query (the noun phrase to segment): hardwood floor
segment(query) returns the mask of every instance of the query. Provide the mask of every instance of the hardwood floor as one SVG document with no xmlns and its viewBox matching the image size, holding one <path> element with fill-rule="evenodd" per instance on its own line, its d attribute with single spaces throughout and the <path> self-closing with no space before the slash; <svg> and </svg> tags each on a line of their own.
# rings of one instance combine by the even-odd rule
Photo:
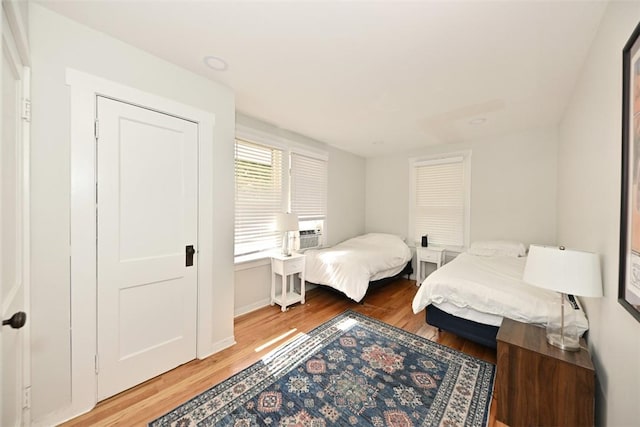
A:
<svg viewBox="0 0 640 427">
<path fill-rule="evenodd" d="M 306 333 L 345 310 L 350 309 L 443 344 L 492 363 L 497 363 L 495 350 L 478 345 L 447 333 L 438 331 L 425 323 L 424 312 L 414 315 L 411 309 L 411 303 L 417 289 L 414 281 L 404 279 L 371 291 L 361 305 L 326 289 L 315 289 L 308 292 L 306 305 L 293 305 L 287 312 L 282 313 L 279 306 L 266 307 L 235 319 L 235 345 L 203 360 L 195 360 L 99 403 L 92 411 L 68 422 L 64 426 L 103 426 L 120 425 L 124 426 L 143 425 L 164 414 L 193 397 L 254 363 L 271 350 L 298 333 Z M 501 425 L 495 421 L 496 402 L 494 397 L 491 408 L 489 426 Z"/>
</svg>

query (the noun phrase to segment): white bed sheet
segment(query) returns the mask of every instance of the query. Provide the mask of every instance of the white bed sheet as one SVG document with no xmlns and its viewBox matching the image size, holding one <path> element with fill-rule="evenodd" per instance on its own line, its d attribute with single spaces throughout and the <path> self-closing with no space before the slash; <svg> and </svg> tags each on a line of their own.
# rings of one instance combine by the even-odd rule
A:
<svg viewBox="0 0 640 427">
<path fill-rule="evenodd" d="M 413 301 L 412 308 L 416 314 L 428 305 L 433 304 L 444 311 L 457 316 L 496 326 L 496 318 L 507 317 L 517 321 L 542 325 L 546 324 L 550 314 L 556 315 L 559 308 L 560 294 L 530 285 L 522 281 L 526 257 L 492 257 L 476 256 L 463 253 L 447 264 L 433 272 L 424 280 Z M 580 309 L 572 310 L 575 316 L 570 316 L 569 325 L 575 325 L 580 336 L 589 328 L 585 313 Z"/>
<path fill-rule="evenodd" d="M 340 291 L 353 300 L 360 301 L 367 292 L 369 281 L 393 276 L 400 273 L 412 256 L 409 248 L 400 237 L 394 235 L 378 233 L 371 233 L 347 240 L 330 248 L 315 250 L 306 250 L 305 255 L 305 280 L 310 282 L 329 286 Z"/>
<path fill-rule="evenodd" d="M 488 313 L 481 312 L 468 307 L 459 307 L 450 303 L 445 302 L 438 304 L 434 303 L 432 305 L 449 314 L 468 320 L 487 325 L 495 326 L 499 327 L 504 317 Z"/>
</svg>

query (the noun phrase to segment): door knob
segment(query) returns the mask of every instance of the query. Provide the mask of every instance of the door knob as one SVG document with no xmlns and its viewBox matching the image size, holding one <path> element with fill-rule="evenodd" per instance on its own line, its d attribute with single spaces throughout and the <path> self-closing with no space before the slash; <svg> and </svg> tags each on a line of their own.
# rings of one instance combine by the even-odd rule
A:
<svg viewBox="0 0 640 427">
<path fill-rule="evenodd" d="M 2 321 L 2 326 L 8 325 L 15 329 L 19 329 L 23 327 L 25 325 L 27 316 L 25 312 L 19 311 L 14 314 L 11 318 Z"/>
</svg>

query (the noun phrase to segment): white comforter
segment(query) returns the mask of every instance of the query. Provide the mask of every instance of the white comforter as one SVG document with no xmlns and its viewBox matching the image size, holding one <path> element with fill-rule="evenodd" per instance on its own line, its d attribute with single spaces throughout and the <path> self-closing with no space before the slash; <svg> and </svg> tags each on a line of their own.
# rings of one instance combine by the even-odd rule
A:
<svg viewBox="0 0 640 427">
<path fill-rule="evenodd" d="M 560 297 L 558 293 L 533 286 L 521 281 L 527 257 L 492 257 L 476 256 L 463 253 L 447 264 L 433 272 L 424 280 L 413 301 L 412 308 L 416 314 L 430 304 L 439 305 L 446 311 L 443 307 L 451 306 L 462 309 L 470 308 L 476 311 L 528 323 L 546 324 L 550 313 L 558 314 L 559 310 Z M 575 324 L 580 335 L 588 329 L 588 322 L 582 310 L 572 310 L 575 314 L 568 324 Z"/>
<path fill-rule="evenodd" d="M 371 233 L 347 240 L 329 248 L 317 250 L 309 250 L 305 252 L 305 280 L 314 283 L 330 286 L 342 292 L 350 298 L 359 302 L 367 292 L 369 281 L 393 276 L 401 271 L 412 257 L 409 247 L 398 236 L 386 234 Z"/>
</svg>

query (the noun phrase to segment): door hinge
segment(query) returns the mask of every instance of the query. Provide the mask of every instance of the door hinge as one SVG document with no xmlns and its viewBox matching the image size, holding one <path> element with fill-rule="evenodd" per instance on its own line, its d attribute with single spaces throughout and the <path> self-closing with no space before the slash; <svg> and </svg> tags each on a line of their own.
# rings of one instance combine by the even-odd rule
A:
<svg viewBox="0 0 640 427">
<path fill-rule="evenodd" d="M 95 224 L 96 222 L 95 233 L 96 246 L 97 248 L 98 236 L 98 224 L 99 218 L 98 203 L 98 184 L 96 181 L 95 188 Z"/>
<path fill-rule="evenodd" d="M 99 123 L 98 119 L 95 119 L 94 126 L 94 135 L 96 140 L 98 140 L 99 136 Z"/>
<path fill-rule="evenodd" d="M 22 119 L 26 121 L 26 122 L 30 122 L 31 120 L 31 102 L 29 98 L 23 98 L 22 109 Z"/>
<path fill-rule="evenodd" d="M 94 359 L 95 363 L 95 374 L 97 375 L 99 372 L 99 358 L 98 354 L 96 354 Z"/>
<path fill-rule="evenodd" d="M 23 391 L 23 406 L 22 404 L 23 409 L 30 409 L 31 407 L 31 387 L 29 386 L 30 387 L 25 387 Z"/>
</svg>

